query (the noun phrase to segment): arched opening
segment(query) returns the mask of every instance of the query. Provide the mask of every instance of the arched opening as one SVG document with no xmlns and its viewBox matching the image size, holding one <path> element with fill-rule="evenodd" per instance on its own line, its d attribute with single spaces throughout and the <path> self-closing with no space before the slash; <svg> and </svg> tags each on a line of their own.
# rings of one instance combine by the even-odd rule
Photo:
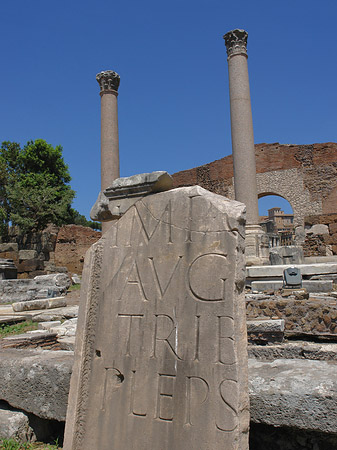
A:
<svg viewBox="0 0 337 450">
<path fill-rule="evenodd" d="M 283 246 L 288 245 L 294 245 L 295 232 L 294 223 L 294 216 L 291 204 L 282 196 L 271 193 L 263 193 L 259 195 L 258 204 L 259 208 L 260 224 L 262 228 L 268 236 L 269 240 L 269 247 Z"/>
</svg>

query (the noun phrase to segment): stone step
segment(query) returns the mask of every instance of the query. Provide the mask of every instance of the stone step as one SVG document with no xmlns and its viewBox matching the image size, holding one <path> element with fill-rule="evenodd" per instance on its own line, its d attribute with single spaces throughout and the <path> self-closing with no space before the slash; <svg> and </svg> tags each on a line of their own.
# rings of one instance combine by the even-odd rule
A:
<svg viewBox="0 0 337 450">
<path fill-rule="evenodd" d="M 300 269 L 302 276 L 308 276 L 324 274 L 337 274 L 337 262 L 335 263 L 328 263 L 306 264 L 299 264 L 277 265 L 253 266 L 247 267 L 246 270 L 247 278 L 266 278 L 283 277 L 283 272 L 286 268 L 291 267 L 295 267 Z"/>
<path fill-rule="evenodd" d="M 4 349 L 11 348 L 19 349 L 36 348 L 42 348 L 58 350 L 60 347 L 57 341 L 57 334 L 46 331 L 40 330 L 33 330 L 32 332 L 28 332 L 24 334 L 17 335 L 11 336 L 6 337 L 0 340 L 0 348 Z"/>
<path fill-rule="evenodd" d="M 260 361 L 250 357 L 249 362 L 249 384 L 251 415 L 251 420 L 256 423 L 266 424 L 278 427 L 291 425 L 295 429 L 306 429 L 336 434 L 337 426 L 337 362 L 331 361 L 325 361 L 277 359 L 273 361 Z M 73 362 L 73 352 L 66 351 L 34 350 L 19 350 L 9 349 L 0 351 L 0 398 L 6 401 L 15 407 L 34 414 L 42 418 L 65 421 L 70 378 Z"/>
<path fill-rule="evenodd" d="M 325 361 L 337 361 L 337 343 L 318 343 L 303 341 L 296 341 L 283 343 L 281 344 L 277 343 L 266 345 L 248 345 L 248 353 L 249 357 L 263 360 L 288 359 L 307 359 Z"/>
<path fill-rule="evenodd" d="M 282 319 L 271 319 L 266 318 L 262 319 L 247 319 L 247 334 L 249 343 L 254 343 L 263 344 L 277 342 L 282 342 L 284 337 L 285 321 Z"/>
<path fill-rule="evenodd" d="M 306 289 L 309 293 L 330 292 L 333 290 L 333 284 L 332 280 L 303 280 L 302 287 Z M 262 281 L 251 281 L 251 287 L 252 291 L 264 292 L 265 291 L 276 291 L 283 288 L 283 281 L 279 280 L 264 280 Z"/>
</svg>

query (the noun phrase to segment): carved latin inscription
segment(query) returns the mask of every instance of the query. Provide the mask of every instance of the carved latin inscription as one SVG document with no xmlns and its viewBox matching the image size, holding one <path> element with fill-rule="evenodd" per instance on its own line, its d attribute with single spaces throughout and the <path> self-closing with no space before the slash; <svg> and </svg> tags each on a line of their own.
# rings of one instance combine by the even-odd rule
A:
<svg viewBox="0 0 337 450">
<path fill-rule="evenodd" d="M 209 253 L 197 257 L 190 266 L 188 276 L 190 290 L 196 299 L 204 301 L 224 301 L 226 293 L 226 281 L 228 277 L 228 262 L 225 254 Z M 210 277 L 210 273 L 213 275 Z"/>
<path fill-rule="evenodd" d="M 69 421 L 65 450 L 116 450 L 123 449 L 146 450 L 222 450 L 227 449 L 248 450 L 247 433 L 247 413 L 242 419 L 248 400 L 246 369 L 244 299 L 242 292 L 244 268 L 242 255 L 243 215 L 244 207 L 235 202 L 232 208 L 228 200 L 197 187 L 189 187 L 146 196 L 134 204 L 102 237 L 104 248 L 98 282 L 83 297 L 82 321 L 78 327 L 84 347 L 93 349 L 83 356 L 85 363 L 77 353 L 74 371 L 77 377 L 78 401 L 73 437 L 69 445 Z M 92 314 L 91 299 L 98 297 L 97 317 Z M 90 334 L 86 334 L 86 327 L 92 327 Z"/>
</svg>

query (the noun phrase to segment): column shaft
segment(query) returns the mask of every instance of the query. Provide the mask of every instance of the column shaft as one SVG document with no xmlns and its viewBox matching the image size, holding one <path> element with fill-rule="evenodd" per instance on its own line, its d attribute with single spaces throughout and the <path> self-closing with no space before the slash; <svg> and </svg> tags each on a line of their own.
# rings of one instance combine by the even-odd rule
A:
<svg viewBox="0 0 337 450">
<path fill-rule="evenodd" d="M 118 117 L 117 92 L 110 91 L 110 92 L 101 92 L 101 191 L 111 186 L 113 180 L 119 177 L 119 146 L 118 123 Z"/>
<path fill-rule="evenodd" d="M 234 175 L 235 199 L 246 204 L 247 210 L 247 224 L 258 224 L 259 220 L 257 194 L 255 153 L 253 127 L 247 61 L 247 57 L 243 55 L 236 55 L 229 58 L 228 62 L 229 76 L 230 100 L 231 126 Z"/>
<path fill-rule="evenodd" d="M 248 34 L 243 30 L 232 30 L 224 36 L 228 55 L 229 84 L 230 98 L 231 125 L 232 145 L 233 157 L 235 198 L 239 201 L 245 203 L 247 208 L 247 224 L 258 224 L 259 222 L 255 154 L 251 105 L 246 47 Z"/>
<path fill-rule="evenodd" d="M 112 182 L 120 176 L 119 167 L 119 146 L 118 123 L 118 109 L 117 100 L 120 81 L 120 76 L 114 71 L 108 70 L 103 71 L 96 75 L 96 79 L 100 86 L 101 106 L 101 192 L 111 186 Z M 111 222 L 102 222 L 102 233 L 106 232 L 111 225 Z"/>
</svg>

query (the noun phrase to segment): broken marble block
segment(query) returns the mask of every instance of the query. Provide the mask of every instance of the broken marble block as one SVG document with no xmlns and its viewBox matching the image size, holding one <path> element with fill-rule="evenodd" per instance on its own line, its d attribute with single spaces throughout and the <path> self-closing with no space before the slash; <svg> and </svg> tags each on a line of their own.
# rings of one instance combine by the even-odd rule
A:
<svg viewBox="0 0 337 450">
<path fill-rule="evenodd" d="M 136 201 L 145 196 L 151 194 L 171 190 L 173 183 L 172 177 L 166 171 L 156 171 L 156 172 L 140 174 L 129 177 L 124 177 L 114 180 L 110 187 L 100 192 L 97 200 L 91 210 L 90 214 L 91 220 L 104 221 L 109 221 L 120 218 Z"/>
</svg>

